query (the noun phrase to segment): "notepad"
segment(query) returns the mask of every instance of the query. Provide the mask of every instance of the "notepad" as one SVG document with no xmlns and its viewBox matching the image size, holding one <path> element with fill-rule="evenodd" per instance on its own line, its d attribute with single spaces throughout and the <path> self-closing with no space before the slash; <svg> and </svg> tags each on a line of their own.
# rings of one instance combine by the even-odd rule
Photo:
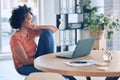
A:
<svg viewBox="0 0 120 80">
<path fill-rule="evenodd" d="M 81 60 L 77 61 L 73 61 L 67 62 L 64 63 L 70 66 L 83 66 L 92 65 L 96 64 L 96 61 L 92 60 Z"/>
<path fill-rule="evenodd" d="M 110 70 L 109 69 L 109 67 L 98 67 L 97 70 L 106 71 Z"/>
</svg>

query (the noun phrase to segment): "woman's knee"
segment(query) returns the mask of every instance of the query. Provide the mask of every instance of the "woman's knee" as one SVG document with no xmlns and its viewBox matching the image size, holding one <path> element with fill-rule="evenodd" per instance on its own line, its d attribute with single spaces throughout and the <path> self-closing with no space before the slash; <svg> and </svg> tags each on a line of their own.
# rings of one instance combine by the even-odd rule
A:
<svg viewBox="0 0 120 80">
<path fill-rule="evenodd" d="M 43 30 L 42 34 L 45 34 L 50 35 L 51 34 L 52 36 L 52 31 L 47 29 L 48 30 Z"/>
<path fill-rule="evenodd" d="M 40 36 L 40 37 L 44 39 L 48 39 L 53 40 L 53 35 L 51 30 L 43 30 L 43 31 Z"/>
</svg>

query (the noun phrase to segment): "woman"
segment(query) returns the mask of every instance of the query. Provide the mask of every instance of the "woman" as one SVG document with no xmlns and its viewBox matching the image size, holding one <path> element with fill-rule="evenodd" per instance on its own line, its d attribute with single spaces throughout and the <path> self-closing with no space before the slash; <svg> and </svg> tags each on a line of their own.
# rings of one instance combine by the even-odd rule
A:
<svg viewBox="0 0 120 80">
<path fill-rule="evenodd" d="M 16 32 L 13 33 L 10 40 L 10 44 L 13 57 L 15 62 L 15 67 L 16 65 L 17 70 L 20 74 L 27 75 L 28 75 L 33 72 L 40 72 L 40 70 L 35 69 L 34 65 L 33 64 L 34 59 L 38 56 L 45 55 L 43 54 L 53 53 L 54 51 L 54 42 L 53 38 L 52 33 L 54 33 L 58 30 L 55 26 L 47 25 L 36 25 L 32 20 L 33 15 L 31 11 L 31 8 L 28 8 L 25 4 L 24 6 L 20 6 L 17 8 L 16 8 L 12 11 L 12 15 L 10 19 L 9 20 L 10 24 L 13 29 L 16 29 Z M 38 37 L 40 36 L 38 44 L 38 46 L 36 45 L 35 40 L 36 37 Z M 71 79 L 74 78 L 70 76 L 66 76 L 67 78 Z"/>
</svg>

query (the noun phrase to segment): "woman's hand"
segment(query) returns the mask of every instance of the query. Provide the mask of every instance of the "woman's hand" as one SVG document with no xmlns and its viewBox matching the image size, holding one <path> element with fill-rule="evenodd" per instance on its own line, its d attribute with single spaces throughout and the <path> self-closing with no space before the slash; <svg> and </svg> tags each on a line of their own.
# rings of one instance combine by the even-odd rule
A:
<svg viewBox="0 0 120 80">
<path fill-rule="evenodd" d="M 22 46 L 18 46 L 16 47 L 12 47 L 12 50 L 16 53 L 18 54 L 15 54 L 17 57 L 22 63 L 22 64 L 26 65 L 31 64 L 33 64 L 34 60 L 34 58 L 32 58 L 28 57 L 23 47 Z"/>
<path fill-rule="evenodd" d="M 48 29 L 52 31 L 53 33 L 57 31 L 59 29 L 55 26 L 51 25 L 38 25 L 34 23 L 31 24 L 31 29 L 37 30 L 41 30 Z"/>
<path fill-rule="evenodd" d="M 34 23 L 33 23 L 31 27 L 31 29 L 35 29 L 34 30 L 38 29 L 38 25 Z"/>
</svg>

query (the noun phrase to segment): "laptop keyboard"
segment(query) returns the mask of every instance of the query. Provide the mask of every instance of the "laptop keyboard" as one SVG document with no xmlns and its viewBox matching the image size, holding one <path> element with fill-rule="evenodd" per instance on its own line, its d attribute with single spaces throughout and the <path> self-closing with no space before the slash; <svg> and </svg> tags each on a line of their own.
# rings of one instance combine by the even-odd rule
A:
<svg viewBox="0 0 120 80">
<path fill-rule="evenodd" d="M 70 52 L 68 53 L 60 54 L 60 56 L 69 57 L 71 57 L 73 53 L 74 52 Z"/>
</svg>

